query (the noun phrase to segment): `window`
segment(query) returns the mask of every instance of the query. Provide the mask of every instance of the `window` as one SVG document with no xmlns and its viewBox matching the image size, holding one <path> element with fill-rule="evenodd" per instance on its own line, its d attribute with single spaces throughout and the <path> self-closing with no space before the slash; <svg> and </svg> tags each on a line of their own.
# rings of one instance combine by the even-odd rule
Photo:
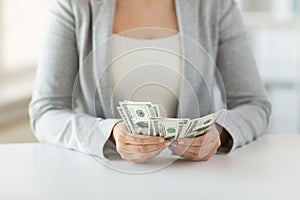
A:
<svg viewBox="0 0 300 200">
<path fill-rule="evenodd" d="M 27 71 L 35 67 L 36 66 L 41 37 L 45 21 L 51 1 L 41 0 L 0 0 L 0 73 L 2 77 L 8 74 Z"/>
<path fill-rule="evenodd" d="M 258 65 L 260 73 L 264 81 L 273 104 L 273 112 L 269 132 L 276 133 L 294 133 L 300 131 L 300 43 L 300 19 L 299 10 L 300 0 L 268 0 L 264 1 L 258 0 L 239 0 L 244 11 L 244 16 L 246 24 L 252 44 L 252 49 Z"/>
<path fill-rule="evenodd" d="M 0 0 L 0 129 L 2 124 L 9 124 L 11 121 L 17 124 L 17 120 L 27 118 L 27 107 L 33 90 L 35 69 L 37 64 L 38 54 L 41 41 L 41 38 L 49 8 L 52 1 L 40 0 Z"/>
</svg>

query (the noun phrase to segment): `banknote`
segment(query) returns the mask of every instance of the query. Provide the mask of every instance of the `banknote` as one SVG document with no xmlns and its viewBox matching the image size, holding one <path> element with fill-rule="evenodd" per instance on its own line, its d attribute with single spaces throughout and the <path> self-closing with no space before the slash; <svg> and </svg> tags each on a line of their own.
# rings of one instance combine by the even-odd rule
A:
<svg viewBox="0 0 300 200">
<path fill-rule="evenodd" d="M 225 109 L 219 111 L 200 118 L 195 119 L 183 118 L 167 118 L 161 117 L 158 105 L 150 102 L 135 102 L 126 100 L 120 103 L 120 107 L 117 108 L 124 122 L 127 126 L 129 130 L 132 134 L 136 134 L 150 136 L 158 136 L 163 137 L 167 139 L 171 139 L 177 140 L 183 138 L 192 138 L 200 136 L 206 133 L 209 129 L 216 121 L 219 117 L 225 110 Z"/>
<path fill-rule="evenodd" d="M 151 135 L 157 136 L 161 136 L 167 139 L 172 138 L 174 138 L 181 134 L 184 129 L 185 125 L 188 123 L 189 119 L 185 119 L 167 118 L 151 118 L 150 121 L 150 123 L 153 128 L 152 131 L 153 129 L 154 134 Z"/>
<path fill-rule="evenodd" d="M 153 117 L 159 117 L 159 112 L 156 106 L 148 102 L 132 102 L 129 101 L 125 102 L 120 102 L 120 107 L 122 108 L 117 110 L 122 110 L 122 115 L 120 112 L 120 114 L 123 119 L 124 116 L 124 121 L 127 125 L 132 133 L 134 133 L 142 135 L 150 135 L 150 118 Z"/>
<path fill-rule="evenodd" d="M 220 111 L 201 118 L 191 120 L 189 126 L 188 125 L 185 135 L 182 137 L 187 138 L 191 138 L 200 136 L 208 132 L 209 128 L 214 124 L 221 114 L 222 114 L 223 110 Z"/>
<path fill-rule="evenodd" d="M 132 127 L 130 125 L 131 123 L 127 120 L 129 120 L 126 116 L 122 108 L 121 107 L 117 107 L 117 109 L 120 114 L 120 115 L 128 129 L 132 134 L 133 132 Z"/>
</svg>

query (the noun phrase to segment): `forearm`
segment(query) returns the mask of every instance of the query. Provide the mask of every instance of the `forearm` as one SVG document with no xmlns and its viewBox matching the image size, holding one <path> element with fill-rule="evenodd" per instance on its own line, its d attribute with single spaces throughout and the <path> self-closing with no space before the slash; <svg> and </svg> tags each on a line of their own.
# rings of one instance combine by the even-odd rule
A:
<svg viewBox="0 0 300 200">
<path fill-rule="evenodd" d="M 53 110 L 47 111 L 41 115 L 38 115 L 38 113 L 33 111 L 32 106 L 30 109 L 30 114 L 31 124 L 34 132 L 39 141 L 44 142 L 50 143 L 69 148 L 86 153 L 98 156 L 104 158 L 103 148 L 108 139 L 109 139 L 112 128 L 119 120 L 117 119 L 105 119 L 93 117 L 85 114 L 75 114 L 69 110 Z"/>
</svg>

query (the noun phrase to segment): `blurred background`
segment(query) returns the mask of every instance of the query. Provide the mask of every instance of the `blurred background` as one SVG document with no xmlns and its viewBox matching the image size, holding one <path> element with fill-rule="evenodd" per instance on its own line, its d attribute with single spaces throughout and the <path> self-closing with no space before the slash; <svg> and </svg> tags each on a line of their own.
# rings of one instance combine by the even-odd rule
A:
<svg viewBox="0 0 300 200">
<path fill-rule="evenodd" d="M 244 20 L 249 33 L 249 36 L 252 47 L 260 72 L 273 103 L 273 111 L 271 123 L 267 133 L 300 133 L 300 127 L 300 27 L 300 0 L 238 0 L 240 6 L 243 12 Z M 37 63 L 41 38 L 48 11 L 54 0 L 0 0 L 0 143 L 21 142 L 35 142 L 36 140 L 32 134 L 29 125 L 27 110 L 33 88 L 35 71 Z"/>
</svg>

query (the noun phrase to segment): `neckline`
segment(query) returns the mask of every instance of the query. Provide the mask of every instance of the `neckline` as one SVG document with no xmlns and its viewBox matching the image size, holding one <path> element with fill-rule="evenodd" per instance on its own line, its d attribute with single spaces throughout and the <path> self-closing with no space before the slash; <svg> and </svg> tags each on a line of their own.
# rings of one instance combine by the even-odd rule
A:
<svg viewBox="0 0 300 200">
<path fill-rule="evenodd" d="M 179 33 L 177 33 L 169 36 L 157 38 L 148 39 L 144 38 L 146 39 L 141 38 L 137 38 L 125 36 L 118 34 L 113 34 L 113 37 L 116 37 L 122 39 L 128 40 L 141 41 L 145 41 L 150 42 L 157 41 L 166 40 L 174 38 L 179 37 Z"/>
</svg>

